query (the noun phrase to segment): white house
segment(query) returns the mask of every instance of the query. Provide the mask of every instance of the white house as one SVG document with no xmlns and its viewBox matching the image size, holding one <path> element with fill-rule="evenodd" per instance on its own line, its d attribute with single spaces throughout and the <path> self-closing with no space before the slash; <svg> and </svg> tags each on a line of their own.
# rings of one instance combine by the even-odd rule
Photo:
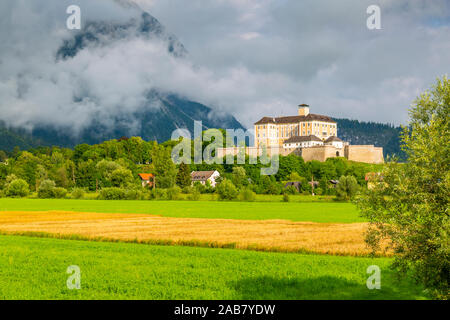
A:
<svg viewBox="0 0 450 320">
<path fill-rule="evenodd" d="M 288 139 L 284 141 L 283 146 L 285 149 L 296 148 L 305 148 L 317 146 L 321 146 L 324 144 L 322 140 L 318 137 L 314 135 L 311 135 L 307 136 L 295 136 Z"/>
<path fill-rule="evenodd" d="M 331 145 L 335 147 L 340 149 L 344 147 L 344 142 L 342 140 L 335 136 L 332 136 L 325 140 L 324 144 L 327 145 Z"/>
<path fill-rule="evenodd" d="M 220 173 L 216 170 L 217 171 L 193 171 L 191 174 L 191 179 L 192 183 L 199 182 L 204 185 L 206 185 L 206 181 L 210 181 L 209 182 L 212 187 L 216 187 L 216 180 L 220 177 Z"/>
</svg>

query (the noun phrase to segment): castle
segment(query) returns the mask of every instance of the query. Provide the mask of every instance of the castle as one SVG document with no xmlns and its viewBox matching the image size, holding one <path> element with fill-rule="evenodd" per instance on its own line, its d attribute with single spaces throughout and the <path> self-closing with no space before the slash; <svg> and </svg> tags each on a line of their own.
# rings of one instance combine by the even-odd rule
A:
<svg viewBox="0 0 450 320">
<path fill-rule="evenodd" d="M 310 113 L 310 108 L 307 104 L 298 105 L 298 115 L 294 116 L 278 117 L 264 117 L 254 124 L 254 133 L 255 147 L 246 147 L 246 154 L 253 156 L 259 156 L 264 149 L 269 156 L 275 154 L 285 155 L 294 154 L 303 157 L 305 161 L 317 160 L 322 161 L 332 157 L 344 157 L 349 160 L 368 163 L 384 163 L 383 148 L 377 147 L 373 145 L 351 145 L 338 138 L 338 125 L 334 120 L 327 116 L 314 114 Z M 224 148 L 219 150 L 219 154 L 222 156 L 229 154 L 236 155 L 240 152 L 237 146 L 236 148 Z"/>
</svg>

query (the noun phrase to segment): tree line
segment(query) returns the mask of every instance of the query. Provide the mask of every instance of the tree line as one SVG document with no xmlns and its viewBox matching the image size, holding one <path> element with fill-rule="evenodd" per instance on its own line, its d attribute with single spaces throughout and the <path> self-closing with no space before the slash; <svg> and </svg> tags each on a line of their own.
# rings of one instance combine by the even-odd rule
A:
<svg viewBox="0 0 450 320">
<path fill-rule="evenodd" d="M 352 176 L 358 185 L 362 186 L 366 185 L 365 176 L 367 172 L 380 170 L 383 165 L 376 165 L 352 162 L 342 158 L 331 158 L 324 162 L 314 161 L 306 162 L 300 157 L 294 155 L 280 156 L 278 174 L 271 176 L 261 176 L 260 169 L 265 166 L 259 162 L 255 164 L 249 164 L 249 158 L 244 165 L 222 164 L 189 164 L 175 165 L 171 158 L 171 151 L 176 142 L 170 141 L 160 144 L 153 141 L 145 141 L 138 137 L 106 141 L 97 145 L 80 144 L 73 148 L 47 147 L 40 147 L 24 151 L 16 148 L 11 152 L 0 151 L 0 189 L 5 196 L 21 196 L 36 191 L 41 197 L 48 197 L 53 189 L 54 196 L 64 197 L 64 190 L 78 194 L 82 192 L 103 192 L 120 189 L 124 192 L 143 191 L 138 173 L 151 173 L 156 175 L 156 189 L 169 189 L 174 187 L 187 188 L 191 186 L 190 171 L 202 171 L 217 170 L 221 175 L 220 181 L 229 180 L 237 190 L 248 189 L 259 194 L 280 194 L 287 191 L 283 188 L 287 181 L 297 181 L 301 183 L 301 190 L 288 189 L 287 192 L 298 192 L 311 193 L 313 187 L 316 194 L 336 194 L 329 180 L 338 180 L 343 176 Z M 196 187 L 201 194 L 216 191 L 207 185 Z M 121 198 L 123 194 L 109 196 L 105 194 L 105 198 Z"/>
</svg>

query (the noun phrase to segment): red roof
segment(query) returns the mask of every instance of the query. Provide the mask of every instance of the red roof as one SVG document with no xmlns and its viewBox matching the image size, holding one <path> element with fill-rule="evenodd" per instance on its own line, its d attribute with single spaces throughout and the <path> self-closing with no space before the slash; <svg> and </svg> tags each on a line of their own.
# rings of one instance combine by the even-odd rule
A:
<svg viewBox="0 0 450 320">
<path fill-rule="evenodd" d="M 142 173 L 138 174 L 141 179 L 147 181 L 154 177 L 154 175 L 152 174 L 145 173 Z"/>
</svg>

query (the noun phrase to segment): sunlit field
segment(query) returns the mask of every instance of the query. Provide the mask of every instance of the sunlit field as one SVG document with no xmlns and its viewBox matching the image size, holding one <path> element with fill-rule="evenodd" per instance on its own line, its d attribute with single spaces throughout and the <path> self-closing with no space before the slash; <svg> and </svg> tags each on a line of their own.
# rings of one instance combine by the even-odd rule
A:
<svg viewBox="0 0 450 320">
<path fill-rule="evenodd" d="M 85 213 L 53 211 L 49 212 L 0 212 L 0 232 L 12 234 L 28 234 L 32 232 L 36 235 L 58 237 L 62 238 L 79 237 L 90 240 L 138 242 L 145 243 L 159 243 L 198 246 L 204 246 L 271 251 L 294 252 L 310 252 L 327 254 L 350 255 L 368 255 L 369 251 L 365 244 L 363 234 L 367 227 L 367 223 L 333 223 L 295 222 L 284 220 L 243 220 L 221 219 L 179 218 L 163 217 L 139 214 L 125 214 Z"/>
<path fill-rule="evenodd" d="M 1 198 L 0 203 L 0 213 L 6 211 L 47 211 L 51 210 L 60 211 L 110 213 L 126 213 L 149 214 L 170 217 L 217 219 L 269 220 L 278 219 L 294 221 L 300 221 L 326 223 L 344 223 L 365 222 L 365 219 L 361 218 L 355 206 L 351 203 L 329 202 L 233 202 L 211 201 L 129 201 L 119 200 L 115 201 L 97 200 L 42 199 L 17 199 Z"/>
<path fill-rule="evenodd" d="M 0 299 L 421 299 L 425 298 L 421 289 L 408 280 L 397 282 L 388 267 L 390 258 L 367 258 L 259 252 L 242 250 L 195 248 L 175 246 L 158 246 L 134 244 L 48 239 L 11 236 L 0 236 Z M 366 270 L 369 265 L 378 265 L 382 271 L 382 290 L 369 290 L 366 285 L 367 275 Z M 69 265 L 78 265 L 81 271 L 81 290 L 68 290 L 66 284 L 68 276 L 66 270 Z"/>
</svg>

